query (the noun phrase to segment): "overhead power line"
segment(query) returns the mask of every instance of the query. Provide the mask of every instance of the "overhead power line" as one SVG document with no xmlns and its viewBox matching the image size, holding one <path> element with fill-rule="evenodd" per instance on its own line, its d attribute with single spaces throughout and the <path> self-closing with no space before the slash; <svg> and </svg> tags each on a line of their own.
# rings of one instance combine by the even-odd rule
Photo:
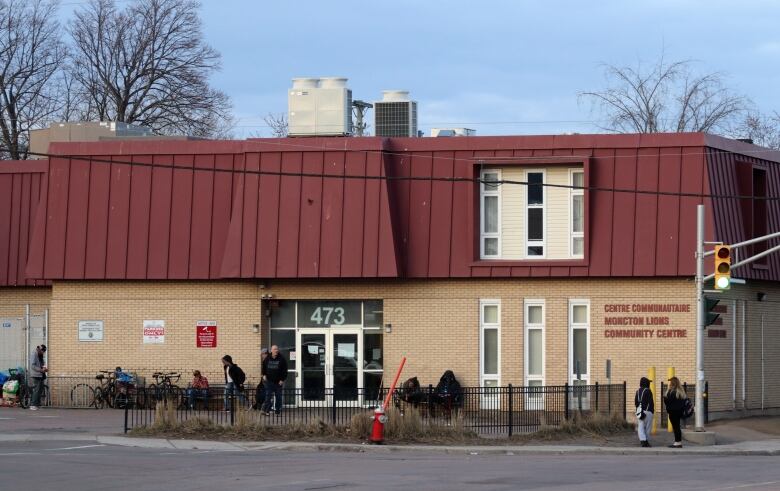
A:
<svg viewBox="0 0 780 491">
<path fill-rule="evenodd" d="M 475 184 L 539 186 L 551 188 L 644 195 L 659 196 L 689 197 L 703 199 L 746 199 L 768 201 L 780 201 L 780 197 L 758 197 L 746 195 L 718 195 L 702 193 L 643 190 L 624 188 L 614 188 L 595 186 L 578 186 L 562 184 L 544 183 L 534 183 L 530 184 L 526 181 L 522 181 L 502 179 L 497 180 L 465 177 L 427 176 L 405 176 L 337 174 L 310 172 L 300 172 L 242 169 L 225 169 L 175 165 L 172 156 L 170 165 L 156 163 L 136 162 L 122 160 L 106 159 L 80 155 L 58 155 L 39 152 L 30 152 L 30 154 L 52 158 L 66 159 L 108 165 L 126 165 L 134 167 L 169 170 L 182 170 L 196 172 L 223 173 L 251 175 L 263 175 L 285 177 L 372 180 L 445 182 L 457 183 L 462 182 Z M 345 151 L 337 149 L 322 149 L 322 151 Z M 370 152 L 358 150 L 345 150 L 357 152 Z M 541 157 L 529 157 L 538 161 Z M 471 162 L 474 160 L 462 159 Z"/>
</svg>

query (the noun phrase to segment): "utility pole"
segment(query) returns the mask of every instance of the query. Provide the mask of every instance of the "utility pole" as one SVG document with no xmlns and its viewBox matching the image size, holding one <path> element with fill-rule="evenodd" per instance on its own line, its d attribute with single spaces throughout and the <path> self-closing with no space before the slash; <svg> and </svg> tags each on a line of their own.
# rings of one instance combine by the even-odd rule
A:
<svg viewBox="0 0 780 491">
<path fill-rule="evenodd" d="M 368 123 L 365 123 L 365 115 L 368 109 L 373 108 L 373 104 L 368 103 L 360 100 L 354 100 L 352 104 L 353 108 L 353 113 L 355 117 L 354 135 L 359 137 L 364 136 L 364 133 Z"/>
</svg>

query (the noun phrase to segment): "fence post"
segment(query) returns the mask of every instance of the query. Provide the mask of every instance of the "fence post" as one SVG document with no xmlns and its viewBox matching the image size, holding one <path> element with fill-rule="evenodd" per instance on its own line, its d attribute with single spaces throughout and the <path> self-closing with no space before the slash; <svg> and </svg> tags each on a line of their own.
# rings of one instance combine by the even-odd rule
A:
<svg viewBox="0 0 780 491">
<path fill-rule="evenodd" d="M 230 425 L 233 426 L 235 422 L 235 416 L 234 418 L 236 407 L 235 402 L 235 389 L 234 389 L 230 391 Z"/>
<path fill-rule="evenodd" d="M 508 436 L 512 438 L 513 432 L 513 388 L 511 382 L 508 386 L 509 392 L 508 411 L 509 409 L 509 427 Z"/>
<path fill-rule="evenodd" d="M 599 386 L 598 382 L 595 382 L 595 401 L 596 413 L 600 412 L 599 399 Z"/>
<path fill-rule="evenodd" d="M 336 424 L 336 410 L 337 400 L 335 388 L 332 389 L 331 408 L 331 423 L 334 427 Z"/>
<path fill-rule="evenodd" d="M 428 389 L 427 406 L 428 412 L 428 416 L 429 418 L 433 416 L 433 407 L 432 402 L 433 388 L 432 384 L 429 384 Z"/>
<path fill-rule="evenodd" d="M 706 425 L 709 421 L 709 398 L 708 381 L 704 383 L 704 396 L 703 400 L 704 406 L 704 422 Z"/>
<path fill-rule="evenodd" d="M 124 417 L 124 433 L 126 434 L 128 431 L 128 420 L 129 404 L 126 404 L 125 406 Z"/>
<path fill-rule="evenodd" d="M 624 418 L 624 422 L 626 419 L 626 410 L 628 402 L 627 401 L 627 384 L 625 380 L 624 379 L 623 386 L 623 410 L 622 410 Z"/>
<path fill-rule="evenodd" d="M 569 421 L 569 386 L 568 382 L 566 382 L 564 388 L 565 386 L 564 403 L 564 419 Z"/>
</svg>

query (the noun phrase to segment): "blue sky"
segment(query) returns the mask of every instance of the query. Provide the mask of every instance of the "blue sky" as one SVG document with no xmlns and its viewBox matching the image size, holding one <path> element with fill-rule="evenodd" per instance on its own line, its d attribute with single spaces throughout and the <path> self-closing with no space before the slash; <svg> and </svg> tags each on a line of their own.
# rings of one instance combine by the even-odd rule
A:
<svg viewBox="0 0 780 491">
<path fill-rule="evenodd" d="M 380 99 L 382 89 L 408 89 L 419 104 L 420 126 L 427 134 L 431 126 L 465 126 L 478 129 L 478 134 L 536 134 L 597 131 L 592 121 L 598 118 L 587 103 L 578 102 L 578 91 L 603 87 L 602 62 L 622 65 L 654 60 L 664 49 L 668 59 L 695 59 L 699 70 L 725 72 L 730 87 L 750 97 L 761 110 L 780 110 L 780 1 L 543 1 L 471 1 L 427 2 L 317 1 L 203 0 L 202 15 L 207 41 L 223 54 L 223 70 L 214 77 L 214 84 L 232 96 L 238 121 L 237 136 L 269 133 L 262 120 L 265 114 L 286 112 L 286 90 L 295 76 L 346 76 L 355 98 L 371 101 Z"/>
</svg>

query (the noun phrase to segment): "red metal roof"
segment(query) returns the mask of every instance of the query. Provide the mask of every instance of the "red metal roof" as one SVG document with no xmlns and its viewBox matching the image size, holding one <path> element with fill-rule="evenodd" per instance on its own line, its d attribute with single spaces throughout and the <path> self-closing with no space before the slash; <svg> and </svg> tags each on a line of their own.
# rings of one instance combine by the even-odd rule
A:
<svg viewBox="0 0 780 491">
<path fill-rule="evenodd" d="M 29 277 L 45 279 L 139 279 L 456 277 L 691 276 L 694 268 L 695 207 L 703 198 L 591 190 L 586 193 L 586 256 L 584 260 L 544 261 L 479 261 L 478 256 L 478 190 L 473 182 L 431 181 L 430 177 L 476 178 L 481 163 L 517 165 L 583 162 L 589 187 L 657 192 L 708 194 L 713 174 L 707 148 L 725 148 L 732 144 L 703 134 L 655 134 L 440 138 L 330 138 L 229 141 L 106 142 L 52 144 L 48 183 L 37 216 L 27 272 Z M 716 213 L 708 213 L 708 236 L 714 237 L 714 218 L 723 216 L 716 202 Z M 758 147 L 737 145 L 724 153 L 753 151 Z M 775 225 L 780 217 L 774 204 L 770 214 Z M 322 178 L 321 174 L 361 177 Z M 778 195 L 773 180 L 769 194 Z"/>
</svg>

